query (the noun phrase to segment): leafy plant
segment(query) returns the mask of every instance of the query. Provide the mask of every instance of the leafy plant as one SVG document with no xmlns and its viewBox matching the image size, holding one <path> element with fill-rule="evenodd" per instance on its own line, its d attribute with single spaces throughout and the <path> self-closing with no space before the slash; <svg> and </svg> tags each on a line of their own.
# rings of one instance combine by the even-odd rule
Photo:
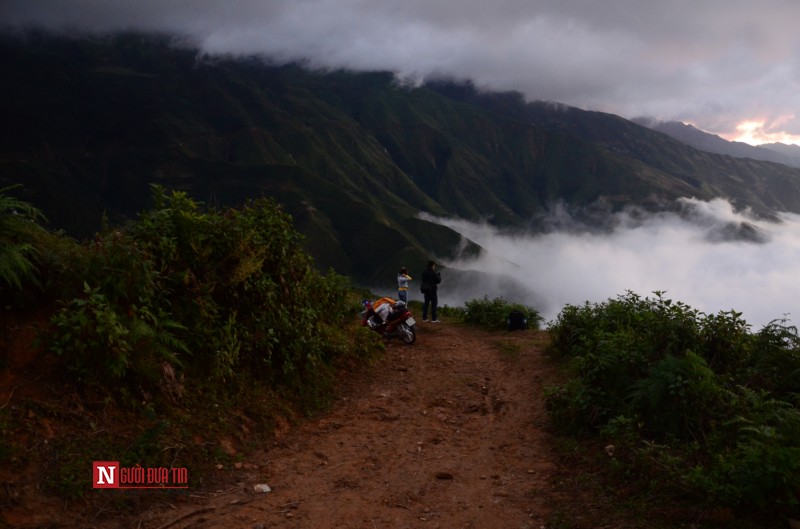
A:
<svg viewBox="0 0 800 529">
<path fill-rule="evenodd" d="M 796 326 L 788 324 L 785 319 L 772 321 L 755 334 L 752 340 L 750 361 L 747 372 L 749 377 L 748 385 L 770 391 L 778 395 L 800 394 L 800 337 Z"/>
<path fill-rule="evenodd" d="M 84 288 L 85 297 L 74 299 L 53 317 L 52 321 L 56 331 L 50 347 L 52 351 L 67 358 L 67 366 L 75 372 L 80 380 L 85 380 L 92 375 L 101 380 L 108 374 L 118 378 L 124 375 L 130 363 L 130 356 L 133 350 L 128 338 L 130 331 L 102 293 L 85 283 Z"/>
<path fill-rule="evenodd" d="M 776 509 L 785 512 L 800 506 L 800 444 L 797 440 L 800 435 L 800 411 L 795 404 L 773 398 L 767 393 L 740 386 L 730 393 L 734 408 L 740 413 L 725 423 L 711 442 L 716 449 L 713 456 L 704 466 L 697 466 L 685 472 L 686 482 L 712 496 L 714 500 L 723 504 L 734 504 L 742 501 L 763 509 Z"/>
<path fill-rule="evenodd" d="M 703 359 L 691 351 L 687 351 L 682 357 L 669 355 L 651 367 L 647 377 L 641 378 L 634 383 L 630 395 L 630 407 L 628 413 L 635 413 L 646 426 L 649 434 L 663 438 L 667 437 L 697 441 L 703 439 L 721 407 L 722 387 L 718 384 L 715 373 L 711 370 Z"/>
<path fill-rule="evenodd" d="M 741 318 L 742 312 L 730 311 L 705 316 L 700 323 L 700 338 L 704 344 L 703 353 L 709 366 L 718 372 L 727 373 L 738 371 L 746 365 L 750 357 L 752 338 L 749 332 L 749 326 L 746 321 Z"/>
<path fill-rule="evenodd" d="M 33 242 L 35 235 L 43 230 L 38 223 L 45 220 L 41 211 L 32 205 L 9 195 L 9 191 L 20 188 L 21 184 L 0 188 L 0 279 L 9 286 L 21 290 L 24 279 L 33 279 L 36 269 L 33 259 L 37 253 L 37 249 Z"/>
<path fill-rule="evenodd" d="M 186 330 L 183 326 L 162 316 L 156 316 L 146 307 L 137 308 L 133 306 L 128 314 L 120 314 L 99 289 L 84 283 L 84 296 L 73 300 L 52 318 L 54 328 L 50 349 L 66 358 L 68 367 L 77 374 L 79 379 L 96 382 L 105 380 L 107 376 L 122 378 L 128 374 L 128 370 L 136 365 L 146 372 L 148 368 L 142 359 L 152 352 L 159 360 L 165 360 L 174 364 L 181 364 L 176 355 L 179 352 L 188 353 L 187 346 L 172 332 Z"/>
</svg>

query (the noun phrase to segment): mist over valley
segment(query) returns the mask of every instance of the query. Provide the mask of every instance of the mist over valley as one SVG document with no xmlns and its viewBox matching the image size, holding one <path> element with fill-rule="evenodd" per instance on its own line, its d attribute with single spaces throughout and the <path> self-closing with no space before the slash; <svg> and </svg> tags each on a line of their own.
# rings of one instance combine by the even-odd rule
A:
<svg viewBox="0 0 800 529">
<path fill-rule="evenodd" d="M 443 283 L 440 293 L 441 301 L 458 307 L 466 300 L 483 296 L 503 298 L 535 307 L 550 322 L 566 304 L 598 303 L 632 291 L 642 296 L 654 297 L 656 291 L 663 292 L 665 298 L 683 302 L 707 314 L 735 310 L 756 330 L 773 320 L 796 315 L 800 286 L 795 276 L 800 252 L 800 215 L 780 212 L 775 219 L 758 218 L 747 211 L 736 211 L 730 203 L 722 199 L 707 201 L 681 198 L 679 211 L 648 213 L 636 208 L 629 208 L 611 215 L 604 227 L 590 226 L 574 219 L 565 207 L 553 212 L 549 221 L 554 228 L 545 233 L 501 230 L 488 224 L 452 219 L 431 219 L 451 228 L 486 250 L 479 257 L 451 261 L 445 264 L 454 270 L 453 281 Z"/>
</svg>

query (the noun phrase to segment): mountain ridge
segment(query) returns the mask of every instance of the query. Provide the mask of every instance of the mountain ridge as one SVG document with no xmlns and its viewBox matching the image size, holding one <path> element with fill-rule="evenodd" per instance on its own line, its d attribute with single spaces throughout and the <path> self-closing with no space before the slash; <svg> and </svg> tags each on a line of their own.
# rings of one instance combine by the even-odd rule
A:
<svg viewBox="0 0 800 529">
<path fill-rule="evenodd" d="M 632 121 L 641 125 L 666 134 L 695 148 L 708 152 L 732 156 L 739 158 L 750 158 L 757 160 L 779 163 L 793 167 L 800 167 L 800 146 L 777 143 L 767 143 L 755 146 L 742 142 L 726 140 L 720 136 L 705 132 L 691 125 L 676 121 L 661 121 L 648 118 L 634 118 Z"/>
<path fill-rule="evenodd" d="M 419 217 L 419 213 L 489 222 L 503 228 L 538 229 L 537 220 L 560 202 L 577 210 L 614 211 L 633 204 L 659 210 L 679 197 L 724 198 L 765 215 L 777 210 L 800 212 L 800 169 L 703 152 L 663 134 L 617 116 L 543 102 L 527 102 L 517 93 L 484 93 L 469 84 L 438 80 L 411 87 L 399 84 L 391 72 L 309 71 L 296 64 L 271 64 L 261 59 L 202 58 L 195 49 L 173 46 L 169 36 L 126 34 L 100 39 L 84 39 L 38 35 L 0 41 L 0 65 L 10 79 L 0 87 L 0 109 L 6 118 L 0 126 L 0 184 L 23 183 L 29 198 L 47 214 L 53 225 L 79 237 L 89 237 L 106 216 L 113 225 L 131 218 L 148 205 L 151 183 L 186 191 L 207 204 L 234 204 L 262 194 L 274 196 L 293 217 L 318 265 L 367 282 L 394 276 L 397 266 L 478 253 L 481 249 L 450 229 Z"/>
</svg>

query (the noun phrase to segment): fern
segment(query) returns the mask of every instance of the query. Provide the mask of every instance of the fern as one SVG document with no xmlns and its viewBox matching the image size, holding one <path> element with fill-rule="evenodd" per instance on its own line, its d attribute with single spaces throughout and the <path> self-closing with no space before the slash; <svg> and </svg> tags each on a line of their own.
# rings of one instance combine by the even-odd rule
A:
<svg viewBox="0 0 800 529">
<path fill-rule="evenodd" d="M 23 280 L 34 276 L 36 268 L 28 257 L 35 254 L 35 249 L 32 245 L 27 243 L 13 244 L 0 240 L 0 277 L 10 286 L 21 289 Z"/>
<path fill-rule="evenodd" d="M 190 350 L 184 341 L 177 337 L 174 332 L 184 332 L 188 329 L 183 325 L 170 319 L 169 314 L 161 313 L 156 317 L 147 307 L 140 307 L 136 312 L 136 316 L 130 324 L 130 342 L 139 349 L 152 351 L 158 357 L 174 365 L 182 366 L 178 353 L 190 354 Z"/>
<path fill-rule="evenodd" d="M 42 230 L 37 222 L 45 220 L 42 212 L 30 204 L 8 195 L 8 191 L 22 187 L 19 185 L 0 188 L 0 278 L 11 287 L 21 289 L 23 280 L 34 278 L 36 268 L 31 259 L 36 255 L 37 251 L 32 242 L 36 234 Z"/>
</svg>

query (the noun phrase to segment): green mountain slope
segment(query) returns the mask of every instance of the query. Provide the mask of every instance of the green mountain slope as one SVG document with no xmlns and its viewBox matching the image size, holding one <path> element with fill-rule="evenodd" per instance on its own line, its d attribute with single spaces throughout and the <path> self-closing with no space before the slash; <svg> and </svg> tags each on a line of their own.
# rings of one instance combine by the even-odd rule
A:
<svg viewBox="0 0 800 529">
<path fill-rule="evenodd" d="M 125 35 L 104 39 L 72 39 L 29 34 L 25 40 L 4 39 L 0 44 L 0 63 L 5 79 L 0 88 L 0 184 L 22 182 L 29 194 L 26 198 L 43 210 L 53 225 L 80 237 L 91 236 L 105 213 L 112 223 L 126 220 L 148 205 L 150 183 L 185 190 L 211 206 L 235 203 L 264 194 L 276 197 L 293 217 L 317 263 L 364 281 L 385 280 L 401 265 L 418 266 L 430 257 L 443 258 L 480 250 L 451 230 L 417 218 L 419 212 L 489 221 L 502 226 L 525 226 L 558 201 L 581 207 L 601 203 L 612 209 L 632 203 L 667 202 L 679 196 L 726 197 L 764 212 L 774 209 L 800 211 L 800 171 L 778 165 L 712 155 L 615 116 L 522 101 L 516 94 L 479 94 L 469 86 L 441 83 L 415 87 L 400 86 L 390 73 L 310 72 L 296 65 L 269 65 L 258 59 L 239 60 L 202 57 L 193 49 L 172 46 L 168 37 Z"/>
<path fill-rule="evenodd" d="M 797 168 L 778 163 L 722 155 L 696 149 L 670 136 L 614 115 L 589 111 L 541 101 L 527 103 L 516 93 L 481 93 L 469 85 L 456 85 L 445 83 L 432 83 L 429 87 L 442 95 L 505 116 L 513 116 L 517 119 L 544 129 L 549 133 L 558 133 L 581 139 L 626 159 L 643 163 L 650 171 L 636 175 L 645 180 L 656 179 L 643 185 L 649 188 L 651 183 L 662 196 L 693 196 L 704 199 L 723 197 L 740 207 L 751 207 L 756 211 L 767 215 L 777 210 L 797 212 L 800 204 L 800 173 Z"/>
</svg>

